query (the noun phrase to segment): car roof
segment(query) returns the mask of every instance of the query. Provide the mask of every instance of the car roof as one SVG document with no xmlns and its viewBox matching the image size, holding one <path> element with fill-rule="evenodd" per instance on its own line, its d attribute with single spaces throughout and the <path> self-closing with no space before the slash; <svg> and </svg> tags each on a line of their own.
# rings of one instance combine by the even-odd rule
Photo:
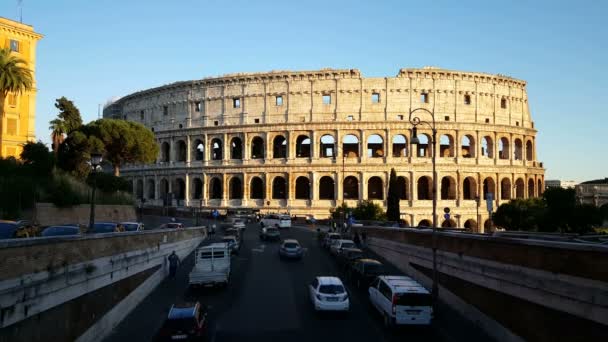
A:
<svg viewBox="0 0 608 342">
<path fill-rule="evenodd" d="M 349 242 L 354 244 L 354 241 L 347 239 L 340 239 L 339 241 L 340 243 Z"/>
<path fill-rule="evenodd" d="M 216 242 L 218 243 L 213 243 L 209 245 L 201 247 L 204 248 L 226 248 L 227 246 L 227 244 L 223 242 Z"/>
<path fill-rule="evenodd" d="M 343 252 L 362 252 L 360 253 L 364 252 L 360 249 L 358 248 L 345 248 L 344 247 Z"/>
<path fill-rule="evenodd" d="M 365 259 L 360 259 L 356 262 L 362 263 L 371 264 L 383 264 L 379 261 L 374 259 L 367 258 L 363 258 Z"/>
<path fill-rule="evenodd" d="M 329 232 L 328 237 L 335 236 L 340 236 L 340 234 L 338 233 L 330 233 Z"/>
<path fill-rule="evenodd" d="M 406 292 L 425 293 L 429 293 L 429 291 L 413 278 L 406 276 L 381 276 L 379 277 L 392 287 L 398 292 Z"/>
<path fill-rule="evenodd" d="M 298 240 L 294 239 L 286 239 L 282 242 L 285 243 L 295 243 L 299 244 Z"/>
<path fill-rule="evenodd" d="M 319 282 L 320 285 L 344 285 L 338 277 L 328 276 L 318 276 L 317 278 Z"/>
<path fill-rule="evenodd" d="M 170 310 L 168 316 L 169 319 L 175 319 L 190 318 L 195 316 L 197 308 L 198 308 L 199 304 L 197 303 L 195 304 L 194 304 L 173 305 Z"/>
<path fill-rule="evenodd" d="M 143 224 L 140 222 L 120 222 L 120 224 Z"/>
<path fill-rule="evenodd" d="M 223 236 L 223 239 L 235 239 L 236 241 L 236 237 L 231 235 L 226 235 L 228 236 Z"/>
</svg>

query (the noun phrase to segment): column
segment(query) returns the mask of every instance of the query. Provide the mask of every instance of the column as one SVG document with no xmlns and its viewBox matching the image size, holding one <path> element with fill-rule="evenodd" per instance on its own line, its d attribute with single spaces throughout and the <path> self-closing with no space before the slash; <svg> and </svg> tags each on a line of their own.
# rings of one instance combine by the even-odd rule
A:
<svg viewBox="0 0 608 342">
<path fill-rule="evenodd" d="M 246 163 L 248 162 L 251 154 L 250 147 L 249 134 L 246 132 L 244 132 L 243 135 L 243 162 Z"/>
<path fill-rule="evenodd" d="M 191 136 L 189 135 L 187 135 L 186 140 L 186 148 L 187 152 L 186 155 L 186 161 L 187 165 L 189 165 L 191 161 L 191 156 L 192 152 L 191 147 Z"/>
<path fill-rule="evenodd" d="M 392 149 L 391 130 L 386 128 L 385 133 L 384 143 L 385 145 L 385 153 L 384 157 L 385 163 L 388 161 L 391 156 L 392 158 Z"/>
<path fill-rule="evenodd" d="M 176 159 L 175 145 L 174 138 L 172 136 L 169 142 L 170 146 L 169 153 L 169 163 L 172 164 L 173 164 Z"/>
<path fill-rule="evenodd" d="M 189 173 L 186 173 L 184 182 L 185 182 L 184 201 L 184 206 L 189 206 L 190 198 L 191 198 L 190 193 L 190 180 Z M 190 140 L 188 136 L 188 146 Z"/>
<path fill-rule="evenodd" d="M 228 191 L 227 180 L 227 176 L 224 172 L 222 175 L 222 195 L 221 206 L 227 206 L 228 200 Z"/>
<path fill-rule="evenodd" d="M 265 174 L 265 182 L 264 180 L 265 186 L 266 195 L 265 197 L 266 201 L 270 201 L 272 198 L 272 183 L 270 174 L 266 173 Z"/>
<path fill-rule="evenodd" d="M 365 130 L 360 130 L 360 136 L 361 138 L 359 146 L 360 150 L 360 159 L 361 163 L 363 163 L 367 161 L 367 139 L 366 135 Z"/>
<path fill-rule="evenodd" d="M 267 160 L 271 159 L 273 157 L 272 144 L 272 137 L 270 133 L 268 132 L 266 132 L 265 137 L 266 135 L 265 141 L 265 145 L 264 158 Z"/>
<path fill-rule="evenodd" d="M 248 177 L 247 173 L 243 173 L 242 176 L 243 189 L 243 193 L 242 206 L 247 206 L 248 204 L 248 200 L 250 197 L 250 186 Z"/>
<path fill-rule="evenodd" d="M 359 199 L 362 200 L 367 200 L 367 181 L 365 178 L 365 173 L 363 172 L 359 172 L 360 186 L 360 190 Z"/>
<path fill-rule="evenodd" d="M 310 131 L 309 136 L 310 136 L 311 144 L 311 156 L 310 158 L 311 160 L 319 158 L 319 152 L 320 154 L 318 147 L 320 143 L 320 141 L 318 141 L 319 137 L 317 136 L 316 131 Z"/>
<path fill-rule="evenodd" d="M 311 172 L 310 175 L 310 184 L 311 182 L 310 188 L 312 199 L 313 201 L 317 201 L 319 199 L 319 195 L 317 183 L 318 179 L 317 175 L 313 172 Z"/>
<path fill-rule="evenodd" d="M 417 187 L 417 183 L 416 174 L 412 171 L 410 174 L 410 184 L 411 182 L 410 189 L 410 205 L 412 206 L 415 200 L 416 201 L 418 198 Z"/>
<path fill-rule="evenodd" d="M 230 158 L 230 154 L 229 156 L 230 150 L 230 143 L 226 140 L 228 140 L 228 136 L 226 132 L 225 134 L 224 132 L 222 140 L 223 151 L 223 155 L 222 157 L 223 163 L 229 160 Z"/>
<path fill-rule="evenodd" d="M 159 199 L 159 182 L 158 177 L 155 173 L 154 178 L 154 199 L 157 200 Z"/>
<path fill-rule="evenodd" d="M 343 195 L 341 177 L 342 172 L 341 171 L 339 172 L 335 172 L 334 175 L 334 182 L 335 186 L 334 189 L 335 193 L 334 197 L 336 201 L 336 205 L 340 205 L 342 200 Z"/>
<path fill-rule="evenodd" d="M 209 149 L 210 151 L 210 144 L 207 133 L 206 135 L 205 133 L 203 136 L 203 143 L 204 147 L 203 152 L 203 159 L 202 161 L 203 165 L 206 165 L 209 159 L 210 154 Z"/>
</svg>

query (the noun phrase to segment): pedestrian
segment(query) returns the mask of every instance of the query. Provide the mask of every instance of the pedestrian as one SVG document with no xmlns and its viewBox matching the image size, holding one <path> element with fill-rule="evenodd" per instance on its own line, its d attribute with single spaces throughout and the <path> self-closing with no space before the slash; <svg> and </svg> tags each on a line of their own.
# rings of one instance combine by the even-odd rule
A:
<svg viewBox="0 0 608 342">
<path fill-rule="evenodd" d="M 360 240 L 359 234 L 356 231 L 354 235 L 353 242 L 358 246 L 360 246 L 361 241 Z"/>
<path fill-rule="evenodd" d="M 181 262 L 179 258 L 176 254 L 174 250 L 168 257 L 169 265 L 169 273 L 171 278 L 174 279 L 176 275 L 177 269 L 179 265 Z"/>
<path fill-rule="evenodd" d="M 365 231 L 362 231 L 361 236 L 363 246 L 366 246 L 367 239 L 367 235 Z"/>
</svg>

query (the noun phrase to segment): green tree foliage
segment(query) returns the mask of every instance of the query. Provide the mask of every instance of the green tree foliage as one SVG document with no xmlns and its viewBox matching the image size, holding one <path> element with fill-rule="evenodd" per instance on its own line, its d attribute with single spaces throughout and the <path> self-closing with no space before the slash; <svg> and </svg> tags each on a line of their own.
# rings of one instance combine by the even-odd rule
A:
<svg viewBox="0 0 608 342">
<path fill-rule="evenodd" d="M 382 207 L 372 201 L 366 201 L 359 202 L 356 208 L 354 208 L 352 212 L 355 218 L 359 220 L 386 220 L 386 215 Z"/>
<path fill-rule="evenodd" d="M 107 193 L 111 193 L 119 191 L 128 192 L 132 192 L 132 183 L 123 178 L 115 176 L 114 175 L 102 172 L 98 172 L 94 173 L 90 173 L 86 181 L 91 187 L 95 182 L 96 188 Z"/>
<path fill-rule="evenodd" d="M 493 215 L 493 220 L 495 224 L 508 230 L 516 230 L 535 231 L 539 230 L 539 222 L 541 222 L 545 214 L 546 210 L 545 204 L 542 199 L 536 198 L 530 199 L 517 199 L 501 205 Z"/>
<path fill-rule="evenodd" d="M 19 58 L 12 54 L 9 48 L 0 49 L 0 132 L 4 131 L 3 126 L 5 111 L 4 107 L 5 101 L 9 93 L 17 94 L 21 94 L 32 89 L 33 85 L 33 79 L 32 74 L 25 60 Z M 0 139 L 0 152 L 2 149 L 2 142 Z"/>
<path fill-rule="evenodd" d="M 85 179 L 91 170 L 90 163 L 90 153 L 97 151 L 103 151 L 104 145 L 97 137 L 90 135 L 90 132 L 86 126 L 82 126 L 81 128 L 71 133 L 67 138 L 59 147 L 57 163 L 59 167 L 73 176 L 81 180 Z"/>
<path fill-rule="evenodd" d="M 64 97 L 56 99 L 55 107 L 59 110 L 58 117 L 50 122 L 52 145 L 53 151 L 57 154 L 60 145 L 65 139 L 65 135 L 69 134 L 82 126 L 82 120 L 80 112 L 73 102 Z"/>
<path fill-rule="evenodd" d="M 45 144 L 39 141 L 38 143 L 29 142 L 24 145 L 21 155 L 21 159 L 26 172 L 33 177 L 34 181 L 39 181 L 51 179 L 51 171 L 55 165 L 55 156 L 50 152 Z"/>
<path fill-rule="evenodd" d="M 386 216 L 389 221 L 400 221 L 400 210 L 399 205 L 400 199 L 400 195 L 397 182 L 397 178 L 396 173 L 394 168 L 392 168 L 390 173 L 388 193 L 387 200 L 387 211 Z"/>
</svg>

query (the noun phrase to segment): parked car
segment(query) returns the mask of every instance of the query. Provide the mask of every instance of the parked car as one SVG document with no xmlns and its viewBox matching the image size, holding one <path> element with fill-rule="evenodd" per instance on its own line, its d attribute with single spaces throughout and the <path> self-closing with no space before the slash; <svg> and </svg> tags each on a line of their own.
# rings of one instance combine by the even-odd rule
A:
<svg viewBox="0 0 608 342">
<path fill-rule="evenodd" d="M 366 259 L 360 259 L 353 263 L 349 271 L 350 278 L 357 287 L 361 288 L 369 285 L 374 278 L 383 273 L 384 269 L 383 264 L 377 260 L 365 258 Z"/>
<path fill-rule="evenodd" d="M 372 306 L 376 308 L 383 317 L 385 326 L 390 328 L 394 325 L 430 325 L 433 318 L 432 300 L 429 291 L 413 279 L 406 276 L 379 276 L 373 281 L 368 289 L 369 297 Z"/>
<path fill-rule="evenodd" d="M 334 240 L 337 240 L 341 238 L 341 235 L 337 233 L 329 233 L 327 234 L 326 234 L 324 239 L 322 243 L 322 246 L 329 249 Z"/>
<path fill-rule="evenodd" d="M 337 261 L 340 267 L 344 269 L 350 269 L 350 268 L 354 262 L 364 257 L 363 250 L 356 248 L 344 248 L 337 258 Z"/>
<path fill-rule="evenodd" d="M 290 228 L 291 226 L 291 217 L 288 215 L 269 214 L 269 215 L 264 216 L 260 223 L 261 227 L 269 227 L 286 228 Z"/>
<path fill-rule="evenodd" d="M 246 229 L 246 225 L 244 221 L 245 220 L 240 219 L 236 219 L 232 225 L 232 226 L 237 229 L 242 230 Z"/>
<path fill-rule="evenodd" d="M 238 229 L 233 228 L 229 228 L 224 230 L 224 236 L 232 236 L 236 237 L 239 242 L 242 241 L 242 235 L 240 230 Z"/>
<path fill-rule="evenodd" d="M 160 227 L 160 229 L 179 229 L 184 228 L 182 223 L 174 222 L 169 222 L 171 223 L 162 224 Z"/>
<path fill-rule="evenodd" d="M 285 239 L 282 243 L 279 249 L 279 254 L 281 258 L 290 258 L 301 259 L 303 255 L 303 249 L 297 240 L 293 239 Z"/>
<path fill-rule="evenodd" d="M 80 227 L 74 226 L 49 226 L 42 231 L 41 235 L 42 237 L 59 236 L 77 236 L 82 234 Z"/>
<path fill-rule="evenodd" d="M 323 276 L 318 276 L 308 286 L 310 298 L 314 308 L 317 311 L 348 311 L 350 306 L 349 300 L 349 296 L 341 280 L 337 277 Z"/>
<path fill-rule="evenodd" d="M 120 223 L 124 228 L 124 230 L 130 232 L 139 231 L 143 231 L 144 229 L 144 224 L 141 222 L 122 222 Z"/>
<path fill-rule="evenodd" d="M 33 237 L 39 235 L 40 231 L 40 227 L 32 222 L 23 220 L 19 221 L 10 221 L 0 220 L 0 239 L 22 238 Z"/>
<path fill-rule="evenodd" d="M 198 301 L 193 304 L 173 305 L 170 310 L 168 315 L 161 329 L 161 336 L 163 340 L 201 340 L 207 335 L 207 314 Z"/>
<path fill-rule="evenodd" d="M 230 235 L 223 237 L 221 242 L 227 243 L 228 246 L 231 251 L 232 254 L 238 254 L 240 249 L 240 243 L 236 236 Z"/>
<path fill-rule="evenodd" d="M 261 240 L 266 241 L 279 240 L 280 238 L 280 232 L 278 228 L 270 227 L 264 227 L 266 228 L 261 228 L 260 233 L 259 235 Z"/>
<path fill-rule="evenodd" d="M 331 254 L 336 256 L 340 254 L 344 248 L 356 248 L 356 244 L 351 240 L 342 239 L 338 239 L 330 245 L 330 252 Z"/>
<path fill-rule="evenodd" d="M 87 233 L 92 234 L 104 233 L 123 232 L 124 228 L 121 224 L 117 223 L 107 222 L 95 222 L 92 229 L 88 229 Z"/>
</svg>

